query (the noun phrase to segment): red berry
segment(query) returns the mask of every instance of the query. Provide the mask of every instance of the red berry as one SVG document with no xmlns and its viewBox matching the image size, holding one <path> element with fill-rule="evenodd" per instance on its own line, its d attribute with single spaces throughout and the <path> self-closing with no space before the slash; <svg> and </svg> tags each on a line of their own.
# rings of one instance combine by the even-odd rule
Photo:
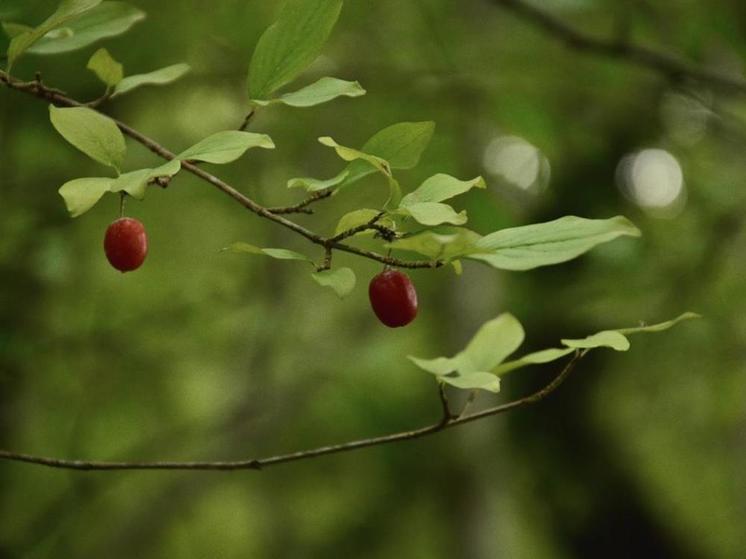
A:
<svg viewBox="0 0 746 559">
<path fill-rule="evenodd" d="M 417 314 L 417 295 L 413 284 L 407 275 L 397 270 L 386 270 L 373 278 L 369 285 L 369 296 L 372 307 L 376 315 L 383 324 L 392 328 L 405 326 L 414 320 Z"/>
<path fill-rule="evenodd" d="M 108 260 L 114 268 L 122 272 L 132 271 L 140 267 L 145 259 L 148 249 L 147 236 L 143 224 L 136 219 L 128 218 L 120 218 L 111 224 L 107 229 L 104 241 L 104 248 Z"/>
</svg>

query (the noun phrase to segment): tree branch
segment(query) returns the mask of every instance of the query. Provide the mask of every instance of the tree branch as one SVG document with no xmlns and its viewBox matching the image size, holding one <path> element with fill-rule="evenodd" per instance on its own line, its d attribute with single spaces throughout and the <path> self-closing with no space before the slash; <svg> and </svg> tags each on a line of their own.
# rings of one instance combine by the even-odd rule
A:
<svg viewBox="0 0 746 559">
<path fill-rule="evenodd" d="M 565 380 L 588 350 L 578 351 L 555 378 L 541 389 L 525 397 L 461 417 L 445 416 L 436 423 L 417 429 L 306 450 L 263 458 L 232 461 L 181 462 L 175 461 L 121 462 L 70 460 L 39 456 L 0 450 L 0 460 L 28 463 L 52 468 L 97 471 L 126 470 L 198 470 L 211 471 L 258 470 L 279 464 L 311 459 L 322 456 L 354 451 L 359 449 L 421 438 L 471 422 L 497 415 L 539 402 L 556 390 Z M 439 392 L 443 403 L 443 393 Z"/>
<path fill-rule="evenodd" d="M 273 207 L 267 208 L 270 212 L 277 215 L 280 214 L 301 213 L 312 214 L 313 210 L 307 207 L 316 202 L 328 198 L 332 195 L 333 191 L 331 190 L 322 190 L 314 193 L 304 200 L 294 205 L 283 207 Z"/>
<path fill-rule="evenodd" d="M 304 237 L 314 244 L 350 253 L 386 264 L 403 268 L 435 268 L 443 265 L 443 261 L 417 261 L 401 260 L 334 241 L 313 232 L 298 224 L 275 213 L 246 196 L 227 183 L 188 161 L 181 161 L 181 167 L 219 190 L 253 213 L 276 223 Z M 16 79 L 0 69 L 0 83 L 5 83 L 9 88 L 29 94 L 62 107 L 85 107 L 85 104 L 69 97 L 62 92 L 44 85 L 38 77 L 35 81 L 25 82 Z M 124 123 L 112 118 L 112 120 L 124 134 L 141 144 L 158 156 L 169 161 L 175 159 L 175 154 L 148 137 Z"/>
<path fill-rule="evenodd" d="M 556 16 L 524 0 L 492 0 L 494 4 L 502 7 L 565 43 L 568 47 L 606 58 L 621 59 L 638 66 L 650 69 L 675 79 L 686 78 L 724 90 L 746 94 L 746 80 L 736 76 L 732 76 L 707 68 L 696 65 L 671 53 L 664 52 L 618 40 L 599 39 L 572 26 Z"/>
</svg>

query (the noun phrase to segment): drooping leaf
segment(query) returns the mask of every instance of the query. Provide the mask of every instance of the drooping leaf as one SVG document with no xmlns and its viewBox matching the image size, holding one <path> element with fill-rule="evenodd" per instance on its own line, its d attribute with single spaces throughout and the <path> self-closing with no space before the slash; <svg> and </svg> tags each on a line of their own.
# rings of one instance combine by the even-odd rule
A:
<svg viewBox="0 0 746 559">
<path fill-rule="evenodd" d="M 59 193 L 63 198 L 71 217 L 78 217 L 92 208 L 105 193 L 109 191 L 114 179 L 105 177 L 100 177 L 96 178 L 85 178 L 77 179 L 67 182 L 59 189 Z"/>
<path fill-rule="evenodd" d="M 119 96 L 144 85 L 162 85 L 171 83 L 186 74 L 190 69 L 190 65 L 183 63 L 179 63 L 149 73 L 127 76 L 120 81 L 115 88 L 112 97 Z"/>
<path fill-rule="evenodd" d="M 348 172 L 347 171 L 343 171 L 336 176 L 325 180 L 310 178 L 294 178 L 289 180 L 287 184 L 287 188 L 302 188 L 309 192 L 316 192 L 330 188 L 332 188 L 342 183 L 347 176 Z"/>
<path fill-rule="evenodd" d="M 274 149 L 275 145 L 269 136 L 262 134 L 230 130 L 216 133 L 200 141 L 177 156 L 181 160 L 193 160 L 219 164 L 229 163 L 239 158 L 250 148 Z"/>
<path fill-rule="evenodd" d="M 427 231 L 391 242 L 387 246 L 393 249 L 414 252 L 430 258 L 448 261 L 454 258 L 466 256 L 475 250 L 475 244 L 482 237 L 471 230 L 460 228 L 454 228 L 446 233 L 437 233 L 433 231 Z"/>
<path fill-rule="evenodd" d="M 397 213 L 401 215 L 410 216 L 420 224 L 430 226 L 435 226 L 443 224 L 462 225 L 466 223 L 468 219 L 465 211 L 457 212 L 450 206 L 446 204 L 435 202 L 422 202 L 420 203 L 410 203 L 409 205 L 400 207 Z"/>
<path fill-rule="evenodd" d="M 563 339 L 561 343 L 569 348 L 578 349 L 590 349 L 604 347 L 610 348 L 619 351 L 627 351 L 630 346 L 629 340 L 622 334 L 616 331 L 603 331 L 581 339 Z"/>
<path fill-rule="evenodd" d="M 461 375 L 439 377 L 439 380 L 460 389 L 469 390 L 475 390 L 480 389 L 495 393 L 500 392 L 500 378 L 493 373 L 483 372 L 474 372 Z"/>
<path fill-rule="evenodd" d="M 613 218 L 594 220 L 571 216 L 568 216 L 549 222 L 501 230 L 483 237 L 476 244 L 476 251 L 467 258 L 484 262 L 496 268 L 508 270 L 527 270 L 538 267 L 564 262 L 577 257 L 600 244 L 608 242 L 622 236 L 640 236 L 640 231 L 626 218 L 619 216 Z"/>
<path fill-rule="evenodd" d="M 289 106 L 298 107 L 309 107 L 321 104 L 332 100 L 341 96 L 350 97 L 358 97 L 364 95 L 366 92 L 357 81 L 347 81 L 336 78 L 328 77 L 324 77 L 314 83 L 294 92 L 284 94 L 275 99 L 267 100 L 253 100 L 253 103 L 263 106 L 275 103 L 281 103 Z"/>
<path fill-rule="evenodd" d="M 339 144 L 331 137 L 325 136 L 317 139 L 321 144 L 334 149 L 340 158 L 348 162 L 357 160 L 361 160 L 365 162 L 370 166 L 387 176 L 391 176 L 391 169 L 389 163 L 384 159 L 357 149 L 347 147 Z"/>
<path fill-rule="evenodd" d="M 17 58 L 21 55 L 46 34 L 101 3 L 101 0 L 62 0 L 56 11 L 37 27 L 19 34 L 14 37 L 11 41 L 7 51 L 8 61 L 9 72 Z"/>
<path fill-rule="evenodd" d="M 453 374 L 461 376 L 473 373 L 483 373 L 495 368 L 520 346 L 524 338 L 524 330 L 516 318 L 509 314 L 505 313 L 486 323 L 479 329 L 463 351 L 450 358 L 443 357 L 427 360 L 414 357 L 409 357 L 417 366 L 438 376 Z"/>
<path fill-rule="evenodd" d="M 181 167 L 181 161 L 174 159 L 156 168 L 146 168 L 122 174 L 114 181 L 110 188 L 110 192 L 115 192 L 124 191 L 136 199 L 141 200 L 145 197 L 146 187 L 151 180 L 158 177 L 171 177 L 178 173 Z"/>
<path fill-rule="evenodd" d="M 356 282 L 356 276 L 350 268 L 344 267 L 330 270 L 324 270 L 312 273 L 312 277 L 319 285 L 330 288 L 336 293 L 338 297 L 343 298 L 349 294 L 354 289 Z"/>
<path fill-rule="evenodd" d="M 268 99 L 272 93 L 298 76 L 319 55 L 339 16 L 342 6 L 342 0 L 286 0 L 281 9 L 277 19 L 261 36 L 252 56 L 249 72 L 249 98 L 259 100 Z"/>
<path fill-rule="evenodd" d="M 57 108 L 50 104 L 50 119 L 54 127 L 67 141 L 93 159 L 101 163 L 113 167 L 119 172 L 126 152 L 124 137 L 113 120 L 92 109 L 82 107 L 64 108 Z"/>
<path fill-rule="evenodd" d="M 109 87 L 115 87 L 123 78 L 123 66 L 113 58 L 105 48 L 101 48 L 92 55 L 87 64 L 87 68 L 95 73 L 100 80 Z"/>
<path fill-rule="evenodd" d="M 42 37 L 26 51 L 30 54 L 46 55 L 68 52 L 83 48 L 102 39 L 117 36 L 127 31 L 136 23 L 144 19 L 146 14 L 139 9 L 125 2 L 111 1 L 105 1 L 67 22 L 64 27 L 51 31 Z"/>
<path fill-rule="evenodd" d="M 519 359 L 505 362 L 501 364 L 493 370 L 494 374 L 501 376 L 513 370 L 535 364 L 542 364 L 554 361 L 576 351 L 574 348 L 551 348 L 528 354 Z"/>
<path fill-rule="evenodd" d="M 466 192 L 474 188 L 486 188 L 486 184 L 484 180 L 481 176 L 470 180 L 462 181 L 446 174 L 436 174 L 425 181 L 414 191 L 404 196 L 400 203 L 401 207 L 407 207 L 411 205 L 428 202 L 441 202 Z"/>
<path fill-rule="evenodd" d="M 294 251 L 285 249 L 269 248 L 260 248 L 245 242 L 236 242 L 225 248 L 222 251 L 234 253 L 239 253 L 264 255 L 281 260 L 291 260 L 302 261 L 314 264 L 312 260 L 304 255 Z"/>
<path fill-rule="evenodd" d="M 616 331 L 624 335 L 630 335 L 638 333 L 648 333 L 664 331 L 683 321 L 694 319 L 701 318 L 701 315 L 691 312 L 686 312 L 674 319 L 664 322 L 651 325 L 628 328 L 618 329 Z"/>
<path fill-rule="evenodd" d="M 376 156 L 385 160 L 389 163 L 390 169 L 410 169 L 417 165 L 422 153 L 431 140 L 435 127 L 435 123 L 431 121 L 423 122 L 402 122 L 387 127 L 374 134 L 363 146 L 360 151 Z M 348 176 L 344 183 L 346 185 L 351 184 L 373 172 L 371 168 L 362 161 L 353 161 L 347 168 Z"/>
</svg>

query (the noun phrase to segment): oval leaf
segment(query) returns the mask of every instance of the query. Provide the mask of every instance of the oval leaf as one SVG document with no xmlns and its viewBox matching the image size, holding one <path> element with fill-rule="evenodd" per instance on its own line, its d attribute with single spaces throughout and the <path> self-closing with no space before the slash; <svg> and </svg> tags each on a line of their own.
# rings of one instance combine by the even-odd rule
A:
<svg viewBox="0 0 746 559">
<path fill-rule="evenodd" d="M 121 95 L 144 85 L 162 85 L 170 83 L 178 79 L 190 71 L 190 65 L 183 63 L 179 63 L 149 73 L 127 76 L 118 83 L 113 92 L 112 97 Z"/>
<path fill-rule="evenodd" d="M 95 7 L 101 3 L 101 0 L 62 0 L 57 9 L 54 13 L 37 27 L 28 31 L 23 32 L 13 38 L 10 43 L 7 53 L 8 59 L 8 72 L 11 69 L 15 61 L 20 56 L 35 43 L 49 32 L 85 12 Z"/>
<path fill-rule="evenodd" d="M 578 257 L 596 246 L 613 240 L 621 236 L 640 237 L 640 232 L 629 220 L 620 216 L 603 220 L 594 220 L 572 216 L 568 216 L 549 222 L 501 230 L 477 240 L 475 253 L 467 257 L 484 262 L 495 268 L 510 270 L 528 270 L 536 267 L 560 263 Z"/>
<path fill-rule="evenodd" d="M 495 374 L 484 372 L 473 372 L 468 374 L 449 377 L 439 377 L 439 380 L 453 386 L 461 389 L 470 390 L 480 389 L 495 393 L 500 392 L 500 379 Z"/>
<path fill-rule="evenodd" d="M 446 174 L 436 174 L 425 181 L 414 191 L 404 196 L 401 202 L 401 207 L 406 207 L 414 204 L 426 202 L 441 202 L 466 192 L 474 188 L 486 188 L 486 184 L 484 180 L 481 176 L 467 181 L 462 181 Z"/>
<path fill-rule="evenodd" d="M 335 78 L 325 77 L 316 82 L 297 91 L 285 94 L 274 100 L 264 101 L 254 100 L 253 102 L 258 105 L 267 105 L 273 103 L 282 103 L 289 106 L 298 107 L 309 107 L 321 104 L 332 100 L 341 96 L 352 97 L 358 97 L 364 95 L 366 92 L 357 81 L 347 81 Z"/>
<path fill-rule="evenodd" d="M 294 79 L 319 55 L 339 16 L 342 6 L 342 0 L 286 0 L 281 9 L 277 20 L 263 34 L 259 40 L 252 57 L 249 72 L 249 95 L 251 99 L 266 99 L 279 88 Z"/>
<path fill-rule="evenodd" d="M 105 48 L 101 48 L 92 55 L 87 64 L 87 68 L 95 73 L 100 80 L 109 87 L 113 87 L 123 79 L 123 66 L 113 58 Z"/>
<path fill-rule="evenodd" d="M 275 145 L 268 135 L 239 131 L 222 131 L 208 137 L 189 148 L 176 157 L 181 160 L 193 160 L 219 164 L 229 163 L 239 158 L 250 148 L 274 149 Z"/>
<path fill-rule="evenodd" d="M 236 253 L 264 255 L 281 260 L 290 260 L 305 261 L 314 264 L 312 260 L 306 256 L 292 250 L 271 248 L 260 248 L 245 242 L 236 242 L 227 247 L 223 248 L 222 251 Z"/>
<path fill-rule="evenodd" d="M 123 191 L 135 198 L 139 200 L 144 199 L 147 186 L 151 180 L 157 177 L 171 177 L 179 172 L 181 165 L 179 160 L 174 159 L 156 168 L 148 168 L 130 172 L 121 175 L 115 180 L 111 186 L 110 191 L 115 192 Z"/>
<path fill-rule="evenodd" d="M 110 188 L 115 179 L 110 178 L 100 177 L 98 178 L 86 178 L 76 179 L 63 184 L 59 191 L 64 200 L 71 217 L 78 217 L 93 207 L 98 201 Z"/>
<path fill-rule="evenodd" d="M 65 24 L 64 33 L 48 33 L 26 51 L 30 54 L 37 54 L 41 55 L 62 53 L 76 50 L 87 46 L 102 39 L 117 36 L 127 31 L 136 23 L 145 19 L 145 12 L 125 2 L 105 1 Z"/>
<path fill-rule="evenodd" d="M 96 161 L 119 170 L 124 159 L 126 148 L 123 135 L 113 120 L 92 109 L 82 107 L 64 108 L 58 108 L 50 105 L 50 120 L 57 131 L 71 144 Z"/>
<path fill-rule="evenodd" d="M 423 225 L 431 226 L 435 226 L 443 224 L 462 225 L 466 223 L 468 219 L 465 211 L 457 212 L 450 206 L 446 204 L 433 202 L 424 202 L 420 203 L 414 203 L 401 208 L 396 212 L 402 215 L 409 215 L 419 223 Z"/>
<path fill-rule="evenodd" d="M 604 347 L 610 348 L 619 351 L 627 351 L 630 346 L 629 340 L 622 334 L 616 331 L 603 331 L 581 339 L 563 339 L 561 343 L 569 348 L 578 349 L 590 349 Z"/>
<path fill-rule="evenodd" d="M 338 297 L 343 298 L 349 294 L 354 289 L 356 282 L 356 277 L 353 271 L 349 268 L 344 267 L 332 270 L 324 270 L 312 273 L 312 277 L 319 285 L 330 288 L 336 293 Z"/>
</svg>

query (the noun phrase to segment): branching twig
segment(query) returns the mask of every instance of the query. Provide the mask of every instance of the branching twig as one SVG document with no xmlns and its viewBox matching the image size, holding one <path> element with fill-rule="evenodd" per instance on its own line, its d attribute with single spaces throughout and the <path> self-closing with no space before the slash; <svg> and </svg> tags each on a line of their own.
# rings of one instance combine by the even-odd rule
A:
<svg viewBox="0 0 746 559">
<path fill-rule="evenodd" d="M 412 261 L 402 260 L 337 242 L 313 232 L 300 225 L 277 214 L 248 197 L 224 181 L 211 174 L 189 161 L 182 161 L 181 165 L 183 169 L 198 177 L 232 198 L 245 208 L 259 216 L 274 222 L 304 237 L 314 244 L 350 253 L 383 263 L 403 268 L 436 268 L 443 265 L 443 261 Z M 63 92 L 46 86 L 41 81 L 23 82 L 0 70 L 0 82 L 11 88 L 64 107 L 83 107 L 86 105 L 66 96 Z M 150 138 L 121 121 L 111 119 L 123 133 L 143 145 L 155 154 L 166 160 L 173 160 L 176 155 Z"/>
<path fill-rule="evenodd" d="M 573 357 L 556 377 L 544 387 L 528 396 L 461 417 L 445 420 L 420 428 L 377 437 L 364 439 L 264 458 L 233 461 L 181 462 L 171 461 L 131 462 L 114 462 L 59 459 L 0 450 L 0 460 L 21 462 L 62 469 L 102 471 L 125 470 L 257 470 L 283 463 L 312 459 L 321 456 L 349 452 L 364 448 L 388 444 L 400 441 L 417 439 L 464 424 L 500 414 L 541 401 L 557 389 L 572 371 L 577 363 L 585 354 L 587 350 L 576 352 Z"/>
<path fill-rule="evenodd" d="M 746 80 L 737 76 L 732 76 L 707 68 L 695 65 L 673 54 L 655 50 L 647 47 L 631 44 L 623 40 L 612 40 L 600 39 L 577 29 L 556 16 L 524 0 L 491 0 L 497 5 L 509 10 L 521 18 L 532 23 L 546 32 L 564 42 L 568 47 L 600 56 L 625 60 L 632 64 L 647 68 L 675 79 L 686 78 L 721 89 L 746 94 Z"/>
<path fill-rule="evenodd" d="M 267 209 L 272 213 L 277 215 L 281 214 L 302 213 L 309 214 L 313 214 L 313 210 L 307 207 L 316 202 L 328 198 L 333 194 L 333 190 L 324 190 L 313 193 L 304 200 L 294 205 L 282 207 L 271 207 Z"/>
</svg>

